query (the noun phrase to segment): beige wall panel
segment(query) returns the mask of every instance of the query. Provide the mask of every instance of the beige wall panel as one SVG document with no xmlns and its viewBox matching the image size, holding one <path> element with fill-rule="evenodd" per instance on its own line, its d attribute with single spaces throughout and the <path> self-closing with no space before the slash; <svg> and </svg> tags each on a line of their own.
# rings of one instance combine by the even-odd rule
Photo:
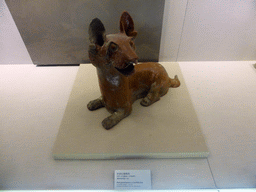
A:
<svg viewBox="0 0 256 192">
<path fill-rule="evenodd" d="M 231 60 L 255 60 L 256 56 L 256 35 L 255 31 L 256 25 L 256 4 L 255 0 L 242 1 L 234 0 L 210 0 L 206 1 L 196 0 L 189 0 L 188 3 L 184 25 L 178 57 L 177 61 L 208 61 Z"/>
</svg>

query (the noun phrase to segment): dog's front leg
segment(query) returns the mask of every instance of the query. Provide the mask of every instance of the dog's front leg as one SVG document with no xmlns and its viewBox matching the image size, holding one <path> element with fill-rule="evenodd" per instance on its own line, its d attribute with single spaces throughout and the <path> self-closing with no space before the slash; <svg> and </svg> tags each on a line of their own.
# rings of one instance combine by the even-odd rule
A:
<svg viewBox="0 0 256 192">
<path fill-rule="evenodd" d="M 120 122 L 121 120 L 130 115 L 131 112 L 127 112 L 126 110 L 122 109 L 119 110 L 115 112 L 111 115 L 103 120 L 102 123 L 103 127 L 107 130 L 111 129 L 114 126 Z"/>
<path fill-rule="evenodd" d="M 91 101 L 87 104 L 87 108 L 91 111 L 104 107 L 105 107 L 105 106 L 102 96 L 97 99 Z"/>
</svg>

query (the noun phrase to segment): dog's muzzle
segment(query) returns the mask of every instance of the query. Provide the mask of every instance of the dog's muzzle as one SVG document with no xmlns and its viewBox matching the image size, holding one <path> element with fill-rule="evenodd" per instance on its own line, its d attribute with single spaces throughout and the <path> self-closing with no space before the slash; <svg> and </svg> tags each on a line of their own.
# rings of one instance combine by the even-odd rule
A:
<svg viewBox="0 0 256 192">
<path fill-rule="evenodd" d="M 134 73 L 134 65 L 137 64 L 137 61 L 133 62 L 128 62 L 126 63 L 126 67 L 121 69 L 116 67 L 115 68 L 121 73 L 126 76 L 128 76 Z"/>
</svg>

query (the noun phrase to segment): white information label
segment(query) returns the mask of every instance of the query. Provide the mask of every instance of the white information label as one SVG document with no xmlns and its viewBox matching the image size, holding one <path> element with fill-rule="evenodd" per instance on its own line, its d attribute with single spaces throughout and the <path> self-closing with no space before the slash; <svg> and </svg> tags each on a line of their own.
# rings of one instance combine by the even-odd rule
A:
<svg viewBox="0 0 256 192">
<path fill-rule="evenodd" d="M 123 189 L 151 189 L 151 174 L 150 170 L 116 170 L 115 173 L 115 177 L 114 188 L 122 190 Z"/>
</svg>

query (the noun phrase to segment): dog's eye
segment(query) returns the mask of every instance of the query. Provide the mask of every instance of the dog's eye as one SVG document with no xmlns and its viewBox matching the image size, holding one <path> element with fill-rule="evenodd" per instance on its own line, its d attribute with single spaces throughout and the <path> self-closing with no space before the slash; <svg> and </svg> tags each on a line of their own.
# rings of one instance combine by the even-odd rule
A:
<svg viewBox="0 0 256 192">
<path fill-rule="evenodd" d="M 111 43 L 109 47 L 109 50 L 112 52 L 114 52 L 118 50 L 118 45 L 114 43 Z"/>
</svg>

